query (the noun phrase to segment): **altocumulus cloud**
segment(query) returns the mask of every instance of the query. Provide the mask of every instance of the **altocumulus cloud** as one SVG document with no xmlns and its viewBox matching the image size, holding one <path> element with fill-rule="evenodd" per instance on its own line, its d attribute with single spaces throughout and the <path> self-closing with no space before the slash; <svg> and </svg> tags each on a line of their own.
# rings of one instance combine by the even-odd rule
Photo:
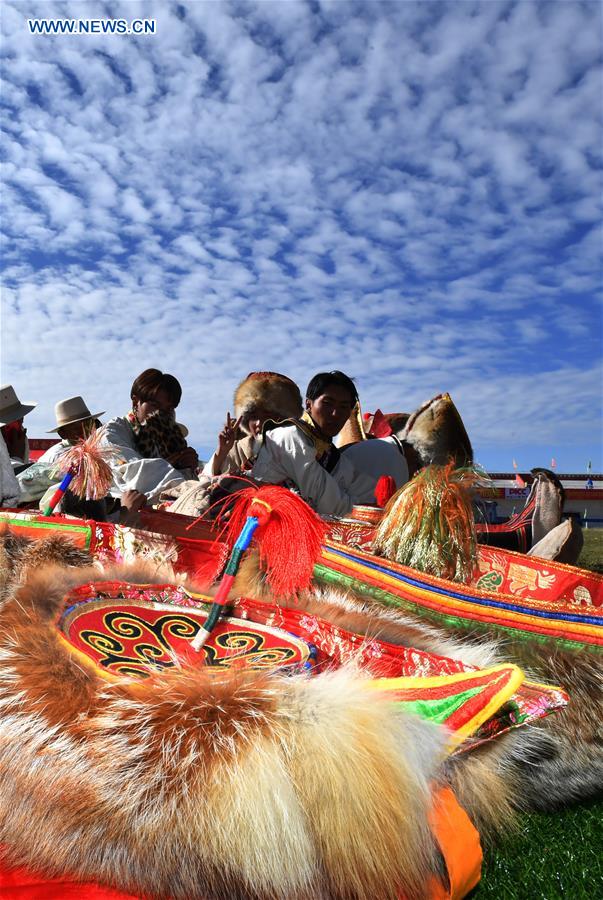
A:
<svg viewBox="0 0 603 900">
<path fill-rule="evenodd" d="M 53 402 L 75 392 L 114 415 L 126 410 L 131 379 L 150 364 L 176 373 L 186 388 L 180 412 L 198 446 L 210 448 L 237 381 L 252 369 L 278 369 L 305 384 L 316 369 L 339 367 L 356 376 L 364 407 L 409 410 L 436 391 L 449 390 L 456 399 L 482 461 L 494 467 L 509 463 L 516 446 L 524 447 L 521 465 L 545 464 L 551 451 L 566 469 L 600 458 L 601 266 L 601 5 L 595 2 L 367 3 L 340 2 L 186 3 L 5 3 L 2 7 L 3 219 L 2 379 L 40 403 L 30 418 L 30 434 L 51 427 Z M 157 19 L 155 36 L 35 36 L 28 33 L 27 18 L 108 16 Z"/>
</svg>

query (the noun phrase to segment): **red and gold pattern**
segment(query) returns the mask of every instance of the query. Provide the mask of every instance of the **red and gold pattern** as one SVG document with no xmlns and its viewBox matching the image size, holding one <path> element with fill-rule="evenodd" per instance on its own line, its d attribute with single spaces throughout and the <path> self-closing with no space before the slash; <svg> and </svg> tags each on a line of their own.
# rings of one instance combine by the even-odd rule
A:
<svg viewBox="0 0 603 900">
<path fill-rule="evenodd" d="M 175 609 L 173 604 L 156 602 L 170 594 L 169 586 L 157 592 L 120 585 L 117 591 L 107 591 L 107 583 L 83 591 L 79 588 L 68 600 L 69 605 L 58 621 L 58 630 L 82 660 L 91 660 L 104 677 L 148 677 L 152 672 L 178 665 L 179 658 L 196 659 L 188 651 L 191 642 L 205 621 L 207 614 L 198 608 Z M 208 641 L 198 654 L 198 665 L 220 669 L 238 667 L 272 670 L 279 667 L 310 665 L 313 649 L 307 642 L 281 630 L 258 624 L 251 625 L 237 618 L 222 618 Z"/>
</svg>

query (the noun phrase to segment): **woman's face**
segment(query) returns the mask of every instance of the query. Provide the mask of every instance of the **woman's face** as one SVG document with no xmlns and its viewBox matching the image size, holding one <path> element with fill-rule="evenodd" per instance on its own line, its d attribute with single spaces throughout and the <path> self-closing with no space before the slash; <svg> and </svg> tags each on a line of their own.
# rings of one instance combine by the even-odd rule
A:
<svg viewBox="0 0 603 900">
<path fill-rule="evenodd" d="M 151 413 L 155 412 L 159 410 L 170 413 L 174 413 L 174 407 L 170 398 L 165 390 L 159 389 L 157 393 L 153 398 L 142 401 L 134 395 L 133 399 L 133 410 L 139 423 L 144 424 Z"/>
<path fill-rule="evenodd" d="M 355 404 L 348 389 L 340 385 L 332 384 L 326 387 L 324 392 L 314 400 L 306 399 L 306 408 L 315 423 L 327 437 L 335 437 L 342 429 L 348 419 Z"/>
</svg>

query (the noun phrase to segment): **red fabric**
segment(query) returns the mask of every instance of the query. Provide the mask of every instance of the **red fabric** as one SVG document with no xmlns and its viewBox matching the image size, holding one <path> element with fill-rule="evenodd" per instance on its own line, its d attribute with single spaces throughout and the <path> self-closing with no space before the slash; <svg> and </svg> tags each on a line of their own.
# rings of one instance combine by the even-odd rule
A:
<svg viewBox="0 0 603 900">
<path fill-rule="evenodd" d="M 26 868 L 13 868 L 7 865 L 0 858 L 0 897 L 4 900 L 143 900 L 138 896 L 89 882 L 79 882 L 57 878 L 53 878 L 38 874 Z"/>
<path fill-rule="evenodd" d="M 380 409 L 377 409 L 372 418 L 369 434 L 376 438 L 382 438 L 391 436 L 394 431 Z"/>
</svg>

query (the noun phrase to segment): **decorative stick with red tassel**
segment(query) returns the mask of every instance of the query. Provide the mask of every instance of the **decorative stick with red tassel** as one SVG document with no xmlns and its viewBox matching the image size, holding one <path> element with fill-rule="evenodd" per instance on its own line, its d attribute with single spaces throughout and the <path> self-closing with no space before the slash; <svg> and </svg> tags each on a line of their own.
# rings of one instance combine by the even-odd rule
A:
<svg viewBox="0 0 603 900">
<path fill-rule="evenodd" d="M 256 533 L 261 563 L 267 571 L 267 579 L 276 596 L 289 597 L 310 585 L 314 566 L 326 534 L 327 526 L 299 496 L 282 487 L 269 485 L 257 489 L 253 487 L 242 490 L 231 512 L 225 538 L 226 543 L 232 546 L 231 554 L 206 621 L 191 643 L 192 650 L 199 651 L 207 641 L 221 614 L 240 565 L 241 559 Z"/>
<path fill-rule="evenodd" d="M 63 478 L 59 486 L 43 510 L 43 516 L 50 516 L 69 488 L 82 500 L 100 500 L 107 494 L 113 479 L 111 469 L 106 457 L 112 452 L 101 446 L 102 430 L 97 428 L 88 438 L 81 440 L 62 456 L 57 468 Z"/>
</svg>

